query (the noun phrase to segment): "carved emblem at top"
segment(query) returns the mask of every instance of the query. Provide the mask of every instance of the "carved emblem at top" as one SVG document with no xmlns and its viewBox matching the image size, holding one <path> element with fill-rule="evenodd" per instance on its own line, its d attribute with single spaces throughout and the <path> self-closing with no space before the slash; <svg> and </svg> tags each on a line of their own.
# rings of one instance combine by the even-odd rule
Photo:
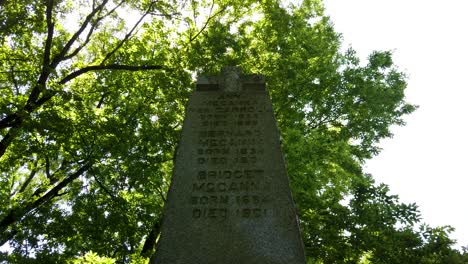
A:
<svg viewBox="0 0 468 264">
<path fill-rule="evenodd" d="M 227 66 L 222 69 L 221 75 L 215 76 L 200 76 L 197 81 L 197 91 L 212 91 L 235 92 L 240 92 L 246 90 L 265 90 L 265 78 L 261 75 L 243 75 L 242 71 L 239 67 L 235 66 Z"/>
</svg>

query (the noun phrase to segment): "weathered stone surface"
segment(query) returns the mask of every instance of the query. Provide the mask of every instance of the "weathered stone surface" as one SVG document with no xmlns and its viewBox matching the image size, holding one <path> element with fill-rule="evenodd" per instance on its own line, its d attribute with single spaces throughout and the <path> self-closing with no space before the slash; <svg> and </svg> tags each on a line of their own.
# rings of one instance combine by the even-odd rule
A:
<svg viewBox="0 0 468 264">
<path fill-rule="evenodd" d="M 238 72 L 231 72 L 222 76 L 199 78 L 197 89 L 189 100 L 179 146 L 177 151 L 174 172 L 163 219 L 161 236 L 158 242 L 155 264 L 292 264 L 305 264 L 305 257 L 283 158 L 280 147 L 279 136 L 268 93 L 264 90 L 265 82 L 261 76 L 243 76 Z"/>
</svg>

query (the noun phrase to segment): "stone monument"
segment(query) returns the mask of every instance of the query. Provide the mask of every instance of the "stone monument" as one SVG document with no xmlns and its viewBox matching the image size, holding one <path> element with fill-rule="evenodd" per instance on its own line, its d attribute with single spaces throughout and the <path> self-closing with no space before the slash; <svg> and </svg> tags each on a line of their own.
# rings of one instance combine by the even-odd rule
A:
<svg viewBox="0 0 468 264">
<path fill-rule="evenodd" d="M 163 264 L 305 264 L 305 255 L 280 145 L 279 136 L 264 78 L 258 75 L 243 75 L 237 67 L 225 67 L 221 76 L 205 76 L 199 77 L 196 90 L 190 97 L 180 141 L 175 158 L 175 164 L 172 181 L 163 215 L 161 235 L 159 239 L 154 263 Z"/>
</svg>

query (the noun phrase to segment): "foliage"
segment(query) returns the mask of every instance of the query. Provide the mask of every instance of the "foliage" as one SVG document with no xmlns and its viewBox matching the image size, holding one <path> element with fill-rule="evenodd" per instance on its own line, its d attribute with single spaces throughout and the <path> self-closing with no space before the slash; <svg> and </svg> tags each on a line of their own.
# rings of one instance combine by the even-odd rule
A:
<svg viewBox="0 0 468 264">
<path fill-rule="evenodd" d="M 319 0 L 306 0 L 285 6 L 279 1 L 152 1 L 111 1 L 27 0 L 0 2 L 0 201 L 0 243 L 12 247 L 11 254 L 2 253 L 1 258 L 12 263 L 44 262 L 55 263 L 141 263 L 152 255 L 159 232 L 160 216 L 170 180 L 173 156 L 186 102 L 196 75 L 216 73 L 225 65 L 239 65 L 248 73 L 260 73 L 266 76 L 282 137 L 294 197 L 296 201 L 309 263 L 466 263 L 467 253 L 454 250 L 449 227 L 432 228 L 424 225 L 417 229 L 420 218 L 416 204 L 401 204 L 385 185 L 376 185 L 371 176 L 362 172 L 363 161 L 377 154 L 379 139 L 391 136 L 390 125 L 403 125 L 402 117 L 416 108 L 403 100 L 407 77 L 393 65 L 391 52 L 373 52 L 363 64 L 352 49 L 341 53 L 341 38 L 335 31 Z"/>
<path fill-rule="evenodd" d="M 86 253 L 84 256 L 73 260 L 68 263 L 71 264 L 88 264 L 86 263 L 93 264 L 113 264 L 116 262 L 112 259 L 104 257 L 100 257 L 95 253 L 91 251 L 91 252 Z"/>
</svg>

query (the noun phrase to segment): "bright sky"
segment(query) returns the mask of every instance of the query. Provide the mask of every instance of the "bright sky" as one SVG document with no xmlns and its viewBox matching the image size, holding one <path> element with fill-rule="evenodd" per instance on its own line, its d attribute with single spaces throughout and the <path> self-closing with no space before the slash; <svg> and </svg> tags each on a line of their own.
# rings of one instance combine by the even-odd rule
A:
<svg viewBox="0 0 468 264">
<path fill-rule="evenodd" d="M 367 163 L 366 171 L 374 176 L 376 181 L 388 184 L 393 194 L 398 194 L 402 202 L 414 202 L 419 205 L 424 222 L 432 226 L 451 225 L 457 229 L 451 236 L 459 241 L 457 247 L 468 246 L 468 169 L 464 166 L 468 165 L 468 118 L 468 89 L 467 85 L 468 37 L 467 31 L 468 21 L 468 1 L 462 0 L 324 0 L 326 11 L 334 23 L 336 31 L 342 33 L 345 48 L 351 45 L 363 59 L 373 50 L 394 50 L 394 63 L 409 75 L 407 93 L 407 101 L 419 105 L 419 109 L 405 119 L 407 126 L 393 128 L 394 137 L 381 142 L 382 153 Z"/>
</svg>

